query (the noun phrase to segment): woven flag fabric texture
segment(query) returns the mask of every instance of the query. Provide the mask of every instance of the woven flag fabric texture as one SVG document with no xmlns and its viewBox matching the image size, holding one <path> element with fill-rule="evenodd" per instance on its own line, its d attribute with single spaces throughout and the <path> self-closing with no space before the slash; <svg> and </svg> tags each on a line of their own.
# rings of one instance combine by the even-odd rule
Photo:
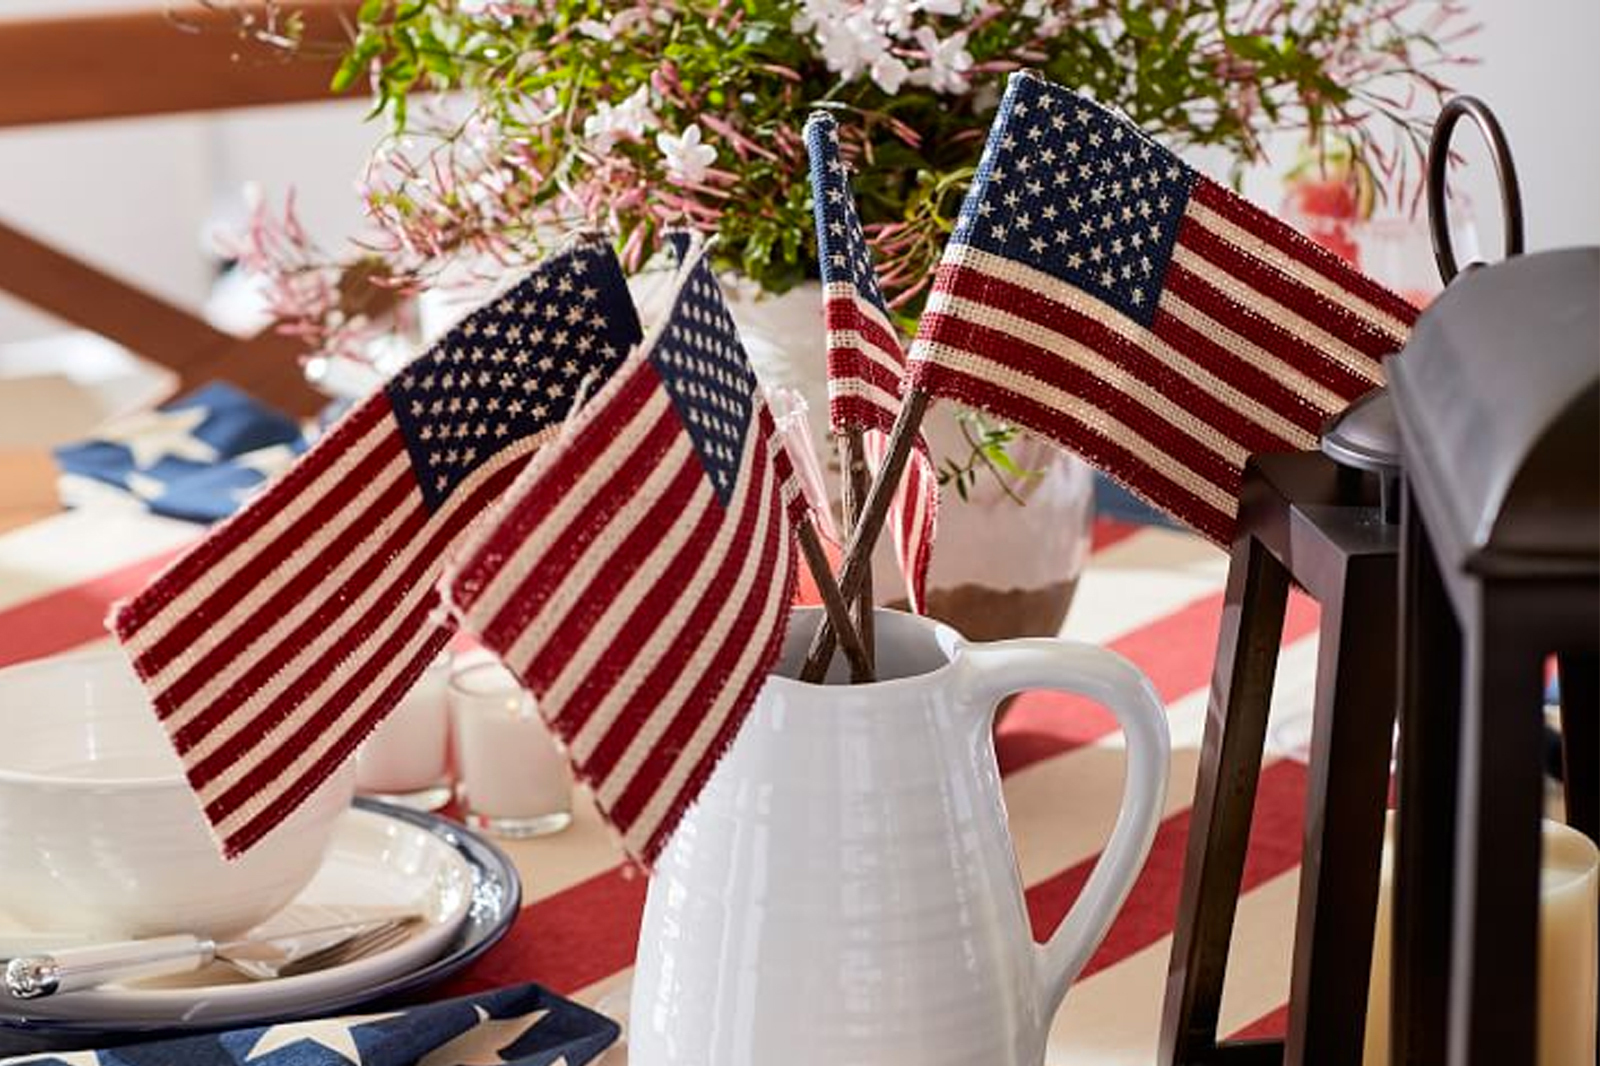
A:
<svg viewBox="0 0 1600 1066">
<path fill-rule="evenodd" d="M 1124 118 L 1030 73 L 1012 75 L 909 355 L 912 384 L 934 396 L 957 399 L 1020 423 L 1088 459 L 1146 499 L 1219 543 L 1232 539 L 1242 467 L 1248 454 L 1312 448 L 1325 421 L 1383 381 L 1382 358 L 1402 347 L 1418 312 L 1406 301 L 1182 162 Z"/>
<path fill-rule="evenodd" d="M 495 1062 L 511 1066 L 582 1066 L 593 1061 L 621 1035 L 617 1023 L 536 985 L 529 984 L 396 1011 L 289 1022 L 217 1032 L 142 1041 L 104 1049 L 46 1052 L 0 1059 L 0 1066 L 238 1066 L 251 1062 L 263 1066 L 466 1066 Z"/>
<path fill-rule="evenodd" d="M 115 493 L 122 500 L 164 516 L 205 523 L 228 516 L 275 475 L 288 468 L 306 447 L 300 427 L 291 419 L 225 382 L 213 382 L 148 412 L 142 412 L 100 428 L 93 439 L 55 448 L 54 455 L 61 470 L 61 498 L 70 506 L 82 506 Z"/>
<path fill-rule="evenodd" d="M 881 290 L 840 151 L 837 123 L 826 111 L 813 114 L 806 127 L 820 267 L 824 288 L 830 423 L 836 433 L 859 428 L 866 438 L 869 465 L 875 471 L 880 468 L 888 435 L 898 414 L 906 355 Z M 892 538 L 914 611 L 925 611 L 927 581 L 936 529 L 938 502 L 938 476 L 925 441 L 920 436 L 893 501 L 890 522 Z"/>
<path fill-rule="evenodd" d="M 471 315 L 333 426 L 288 472 L 112 612 L 111 625 L 146 687 L 216 836 L 229 856 L 245 852 L 293 811 L 389 712 L 454 631 L 435 589 L 448 549 L 510 484 L 534 451 L 553 436 L 591 375 L 603 378 L 619 366 L 642 333 L 619 266 L 607 243 L 588 241 L 544 262 L 514 287 Z"/>
<path fill-rule="evenodd" d="M 562 439 L 540 454 L 463 556 L 447 583 L 447 595 L 467 627 L 523 680 L 629 853 L 648 866 L 736 733 L 780 649 L 797 580 L 792 523 L 805 520 L 806 504 L 709 265 L 696 247 L 681 266 L 670 310 L 637 355 L 573 420 Z"/>
</svg>

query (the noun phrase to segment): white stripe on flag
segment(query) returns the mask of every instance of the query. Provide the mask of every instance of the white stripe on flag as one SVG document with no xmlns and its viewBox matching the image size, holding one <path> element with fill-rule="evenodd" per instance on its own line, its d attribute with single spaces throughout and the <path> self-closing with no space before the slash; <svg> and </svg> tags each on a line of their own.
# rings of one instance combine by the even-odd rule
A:
<svg viewBox="0 0 1600 1066">
<path fill-rule="evenodd" d="M 1360 318 L 1396 338 L 1397 344 L 1403 344 L 1411 331 L 1410 327 L 1324 275 L 1313 267 L 1287 255 L 1262 239 L 1231 222 L 1203 204 L 1191 199 L 1185 212 L 1192 221 L 1253 259 L 1283 274 L 1334 303 L 1344 306 Z"/>
<path fill-rule="evenodd" d="M 770 476 L 761 476 L 752 468 L 757 462 L 770 466 L 766 455 L 757 450 L 766 446 L 753 429 L 746 436 L 737 483 L 742 488 L 706 556 L 708 564 L 678 599 L 649 643 L 640 649 L 638 657 L 649 660 L 660 656 L 681 631 L 690 613 L 719 567 L 726 565 L 729 544 L 735 533 L 749 493 L 760 486 L 751 544 L 763 545 L 771 538 L 774 524 L 786 520 L 779 509 L 772 506 L 776 492 Z M 710 626 L 702 633 L 668 692 L 657 702 L 660 707 L 679 708 L 693 688 L 704 680 L 709 665 L 718 657 L 729 630 L 743 611 L 764 555 L 761 551 L 744 552 L 743 566 Z M 653 750 L 660 736 L 671 725 L 671 715 L 653 714 L 646 718 L 604 781 L 597 783 L 597 793 L 607 810 L 613 807 Z M 611 725 L 615 714 L 600 722 L 598 714 L 587 721 L 571 747 L 580 760 L 586 761 Z M 782 582 L 772 582 L 764 594 L 772 596 Z"/>
<path fill-rule="evenodd" d="M 232 572 L 236 566 L 228 564 L 234 559 L 247 560 L 256 556 L 331 492 L 383 439 L 395 433 L 391 415 L 381 419 L 297 493 L 279 501 L 279 506 L 251 533 L 207 564 L 204 573 Z M 160 606 L 160 610 L 123 642 L 135 656 L 158 642 L 165 633 L 191 615 L 209 596 L 216 583 L 202 579 L 187 585 L 178 595 Z M 225 530 L 233 521 L 254 520 L 260 517 L 260 511 L 246 510 L 216 528 Z M 290 564 L 304 558 L 308 549 L 301 549 L 290 556 Z"/>
<path fill-rule="evenodd" d="M 1262 429 L 1285 441 L 1306 441 L 1302 448 L 1315 444 L 1306 432 L 1269 406 L 1253 398 L 1170 345 L 1156 335 L 1079 288 L 1030 267 L 968 247 L 962 250 L 962 267 L 998 278 L 1003 282 L 1034 292 L 1051 303 L 1060 305 L 1094 321 L 1150 355 L 1170 371 L 1190 381 L 1198 389 L 1213 396 Z M 1281 361 L 1273 357 L 1268 363 L 1277 377 L 1296 373 L 1284 364 L 1282 375 L 1278 371 Z M 943 295 L 936 290 L 930 296 L 930 306 Z M 1289 387 L 1298 388 L 1298 380 Z M 1172 298 L 1163 294 L 1162 301 Z"/>
<path fill-rule="evenodd" d="M 559 501 L 528 534 L 526 540 L 532 540 L 543 529 L 559 530 L 570 525 L 578 512 L 587 507 L 597 494 L 597 487 L 611 478 L 611 472 L 620 460 L 611 456 L 626 456 L 645 431 L 635 427 L 655 425 L 667 409 L 669 401 L 661 389 L 653 391 L 616 432 L 596 461 L 589 464 Z M 538 560 L 539 553 L 518 552 L 508 557 L 472 605 L 470 613 L 477 624 L 486 625 L 499 615 L 510 598 L 519 589 Z M 543 460 L 536 457 L 518 479 L 519 483 L 534 480 L 544 468 Z M 497 510 L 485 530 L 492 530 L 504 516 Z M 515 486 L 506 493 L 506 499 L 519 499 L 522 495 Z M 469 548 L 464 556 L 476 555 L 476 548 Z"/>
<path fill-rule="evenodd" d="M 1174 249 L 1173 261 L 1212 286 L 1241 308 L 1273 324 L 1316 348 L 1326 358 L 1375 385 L 1381 384 L 1383 376 L 1377 360 L 1330 333 L 1263 293 L 1256 287 L 1224 270 L 1179 243 Z"/>
</svg>

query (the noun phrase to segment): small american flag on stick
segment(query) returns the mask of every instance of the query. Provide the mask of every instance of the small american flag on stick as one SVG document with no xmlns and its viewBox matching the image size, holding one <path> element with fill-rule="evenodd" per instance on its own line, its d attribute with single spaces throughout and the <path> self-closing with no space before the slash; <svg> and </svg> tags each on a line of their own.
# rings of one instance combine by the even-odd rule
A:
<svg viewBox="0 0 1600 1066">
<path fill-rule="evenodd" d="M 1074 451 L 1219 544 L 1231 541 L 1242 469 L 1248 454 L 1313 448 L 1325 420 L 1383 381 L 1381 359 L 1402 347 L 1418 311 L 1406 301 L 1208 178 L 1201 176 L 1122 117 L 1029 73 L 1012 77 L 957 227 L 941 262 L 910 359 L 913 387 L 990 410 Z"/>
<path fill-rule="evenodd" d="M 806 126 L 820 263 L 825 295 L 830 422 L 835 434 L 863 436 L 867 451 L 861 458 L 875 471 L 880 467 L 886 441 L 899 409 L 906 356 L 879 284 L 840 152 L 837 124 L 830 114 L 816 112 Z M 892 537 L 913 609 L 920 612 L 926 609 L 926 585 L 935 533 L 938 502 L 937 472 L 920 437 L 894 500 L 890 520 Z M 847 524 L 854 524 L 855 514 L 846 514 Z M 855 455 L 846 458 L 847 468 L 854 464 Z"/>
<path fill-rule="evenodd" d="M 1244 461 L 1249 454 L 1314 447 L 1323 422 L 1383 381 L 1382 358 L 1402 347 L 1418 312 L 1408 302 L 1180 161 L 1125 119 L 1030 72 L 1012 75 L 956 228 L 941 261 L 907 364 L 911 387 L 893 431 L 884 470 L 895 477 L 929 401 L 948 397 L 990 411 L 1075 451 L 1144 498 L 1221 544 L 1232 540 Z M 838 581 L 844 596 L 856 595 L 887 508 L 888 486 L 873 485 Z M 816 634 L 801 677 L 820 679 L 832 654 L 833 633 L 826 619 Z"/>
<path fill-rule="evenodd" d="M 613 373 L 642 335 L 620 267 L 607 244 L 590 241 L 548 260 L 503 296 L 477 311 L 340 420 L 285 475 L 112 612 L 111 624 L 153 700 L 208 820 L 229 856 L 246 851 L 292 812 L 394 707 L 453 632 L 434 587 L 453 541 L 509 486 L 530 455 L 562 425 L 586 377 Z"/>
<path fill-rule="evenodd" d="M 781 646 L 796 585 L 795 528 L 807 520 L 807 505 L 708 264 L 696 248 L 681 271 L 669 313 L 636 356 L 578 413 L 560 440 L 540 453 L 447 580 L 447 595 L 463 622 L 535 693 L 540 712 L 564 741 L 578 774 L 593 785 L 600 809 L 637 859 L 650 864 L 739 728 Z"/>
</svg>

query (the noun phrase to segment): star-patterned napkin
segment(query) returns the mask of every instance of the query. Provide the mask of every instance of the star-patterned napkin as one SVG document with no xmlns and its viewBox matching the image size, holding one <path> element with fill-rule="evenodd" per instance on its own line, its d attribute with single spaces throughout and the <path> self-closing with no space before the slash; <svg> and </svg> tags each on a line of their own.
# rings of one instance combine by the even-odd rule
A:
<svg viewBox="0 0 1600 1066">
<path fill-rule="evenodd" d="M 114 497 L 165 516 L 206 523 L 225 517 L 306 448 L 300 427 L 290 418 L 262 404 L 231 385 L 217 381 L 158 408 L 104 426 L 95 439 L 55 449 L 61 472 L 62 501 L 70 507 Z"/>
<path fill-rule="evenodd" d="M 310 1020 L 128 1044 L 106 1049 L 41 1052 L 0 1060 L 0 1066 L 204 1066 L 486 1066 L 582 1066 L 593 1061 L 621 1035 L 617 1023 L 537 985 L 528 984 L 393 1012 Z"/>
</svg>

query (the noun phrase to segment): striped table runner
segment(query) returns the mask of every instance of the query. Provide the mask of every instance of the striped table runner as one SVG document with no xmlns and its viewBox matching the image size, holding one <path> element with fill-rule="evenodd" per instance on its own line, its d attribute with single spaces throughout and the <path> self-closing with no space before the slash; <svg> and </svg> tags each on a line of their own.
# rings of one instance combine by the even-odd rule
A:
<svg viewBox="0 0 1600 1066">
<path fill-rule="evenodd" d="M 1226 567 L 1225 556 L 1189 534 L 1101 522 L 1065 635 L 1114 647 L 1148 672 L 1168 704 L 1174 742 L 1167 810 L 1148 865 L 1127 906 L 1055 1021 L 1048 1061 L 1052 1066 L 1150 1066 L 1154 1052 Z M 527 906 L 508 938 L 437 996 L 534 979 L 616 1015 L 622 1014 L 646 883 L 620 864 L 620 855 L 586 797 L 579 797 L 574 827 L 556 837 L 509 846 L 525 880 Z M 1001 728 L 998 744 L 1012 829 L 1036 935 L 1046 936 L 1076 897 L 1114 820 L 1122 767 L 1119 738 L 1107 714 L 1078 700 L 1033 693 L 1020 699 Z M 195 536 L 195 527 L 134 513 L 77 512 L 0 534 L 0 665 L 108 640 L 101 624 L 108 602 L 137 588 L 160 563 Z M 1222 1016 L 1225 1031 L 1261 1035 L 1282 1030 L 1300 848 L 1300 814 L 1306 779 L 1304 767 L 1275 749 L 1263 777 Z M 1274 712 L 1274 738 L 1303 735 L 1315 667 L 1315 606 L 1297 595 L 1291 603 Z M 627 1051 L 619 1048 L 605 1063 L 624 1065 Z"/>
</svg>

